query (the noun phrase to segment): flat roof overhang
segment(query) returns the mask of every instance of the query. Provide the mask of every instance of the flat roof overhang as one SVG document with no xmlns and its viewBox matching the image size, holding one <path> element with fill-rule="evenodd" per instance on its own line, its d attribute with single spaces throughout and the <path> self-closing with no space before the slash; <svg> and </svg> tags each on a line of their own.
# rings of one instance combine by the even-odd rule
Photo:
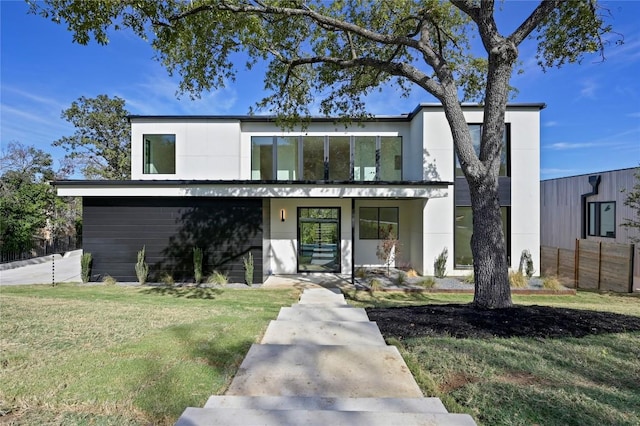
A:
<svg viewBox="0 0 640 426">
<path fill-rule="evenodd" d="M 341 181 L 337 182 L 315 181 L 198 180 L 156 180 L 110 181 L 64 180 L 50 183 L 57 188 L 57 196 L 92 197 L 237 197 L 260 198 L 437 198 L 446 196 L 446 190 L 454 182 L 436 181 L 412 181 L 390 182 L 373 181 L 363 182 Z"/>
</svg>

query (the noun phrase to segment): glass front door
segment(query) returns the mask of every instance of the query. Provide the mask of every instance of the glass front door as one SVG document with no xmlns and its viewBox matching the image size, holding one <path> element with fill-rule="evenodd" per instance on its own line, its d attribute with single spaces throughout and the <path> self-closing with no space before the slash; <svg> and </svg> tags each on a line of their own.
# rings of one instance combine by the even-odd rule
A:
<svg viewBox="0 0 640 426">
<path fill-rule="evenodd" d="M 341 268 L 340 259 L 340 228 L 339 224 L 340 208 L 298 208 L 298 272 L 340 272 Z"/>
</svg>

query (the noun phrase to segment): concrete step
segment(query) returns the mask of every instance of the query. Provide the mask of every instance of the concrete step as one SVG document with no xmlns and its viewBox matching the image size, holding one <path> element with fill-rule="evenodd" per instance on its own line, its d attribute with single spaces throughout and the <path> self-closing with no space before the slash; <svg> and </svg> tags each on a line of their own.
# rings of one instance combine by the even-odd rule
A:
<svg viewBox="0 0 640 426">
<path fill-rule="evenodd" d="M 316 307 L 312 305 L 301 305 L 297 304 L 290 307 L 281 308 L 277 318 L 278 321 L 343 321 L 366 322 L 370 321 L 364 308 L 355 308 L 347 306 L 343 306 L 331 308 L 327 307 Z"/>
<path fill-rule="evenodd" d="M 303 304 L 308 303 L 333 303 L 346 304 L 343 294 L 326 293 L 314 292 L 310 292 L 304 291 L 299 300 L 299 303 Z"/>
<path fill-rule="evenodd" d="M 325 426 L 330 425 L 373 426 L 405 425 L 472 426 L 476 424 L 469 415 L 444 413 L 414 413 L 392 412 L 340 411 L 300 410 L 257 410 L 237 408 L 221 409 L 199 408 L 188 407 L 178 420 L 175 426 L 196 426 L 227 425 L 231 426 L 242 425 L 264 425 L 268 426 L 295 425 Z"/>
<path fill-rule="evenodd" d="M 263 344 L 296 345 L 367 345 L 386 346 L 385 341 L 375 322 L 327 321 L 271 321 L 261 342 Z"/>
<path fill-rule="evenodd" d="M 253 344 L 227 391 L 227 395 L 262 396 L 315 396 L 338 397 L 423 397 L 422 393 L 397 349 L 392 346 L 376 346 L 360 345 L 340 346 Z"/>
<path fill-rule="evenodd" d="M 431 413 L 447 413 L 446 409 L 439 398 L 347 398 L 280 396 L 263 396 L 257 397 L 235 396 L 211 396 L 203 408 L 222 408 L 270 410 L 296 410 L 369 411 Z"/>
</svg>

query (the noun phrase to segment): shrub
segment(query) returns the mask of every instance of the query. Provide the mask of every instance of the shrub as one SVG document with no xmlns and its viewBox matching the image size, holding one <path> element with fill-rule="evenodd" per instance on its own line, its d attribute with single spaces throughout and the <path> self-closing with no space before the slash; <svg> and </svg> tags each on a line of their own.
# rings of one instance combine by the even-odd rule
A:
<svg viewBox="0 0 640 426">
<path fill-rule="evenodd" d="M 425 277 L 420 281 L 419 285 L 425 288 L 429 289 L 434 287 L 436 283 L 436 281 L 434 277 Z"/>
<path fill-rule="evenodd" d="M 435 277 L 440 278 L 444 278 L 446 275 L 446 265 L 448 257 L 448 250 L 446 246 L 439 255 L 435 258 L 434 263 L 434 273 Z"/>
<path fill-rule="evenodd" d="M 552 276 L 548 277 L 544 277 L 543 280 L 542 287 L 546 289 L 553 290 L 561 290 L 563 287 L 559 280 L 555 276 Z"/>
<path fill-rule="evenodd" d="M 193 250 L 194 274 L 194 279 L 196 284 L 201 284 L 203 277 L 203 253 L 202 249 L 198 247 L 194 247 Z"/>
<path fill-rule="evenodd" d="M 224 285 L 228 283 L 228 277 L 227 275 L 223 273 L 218 271 L 214 271 L 207 279 L 207 283 L 213 284 Z"/>
<path fill-rule="evenodd" d="M 163 272 L 160 277 L 160 281 L 166 285 L 172 286 L 175 285 L 175 280 L 173 276 L 173 275 L 168 272 Z"/>
<path fill-rule="evenodd" d="M 363 279 L 367 277 L 367 272 L 365 268 L 361 267 L 360 267 L 356 269 L 355 274 L 357 278 Z"/>
<path fill-rule="evenodd" d="M 509 282 L 511 287 L 516 288 L 526 288 L 528 285 L 528 279 L 518 271 L 510 271 L 509 274 Z"/>
<path fill-rule="evenodd" d="M 117 284 L 117 280 L 114 278 L 108 275 L 106 275 L 103 279 L 102 281 L 105 285 L 110 286 L 116 285 Z"/>
<path fill-rule="evenodd" d="M 253 284 L 254 264 L 253 257 L 251 252 L 250 251 L 247 257 L 243 257 L 243 261 L 245 273 L 245 283 L 250 286 Z"/>
<path fill-rule="evenodd" d="M 399 271 L 396 281 L 398 285 L 402 285 L 406 283 L 407 279 L 407 275 L 405 272 L 401 271 Z"/>
<path fill-rule="evenodd" d="M 535 270 L 533 266 L 533 262 L 532 257 L 529 251 L 525 249 L 522 252 L 519 264 L 518 273 L 522 274 L 524 268 L 524 272 L 528 278 L 531 278 L 535 272 Z"/>
<path fill-rule="evenodd" d="M 87 283 L 90 279 L 91 268 L 92 262 L 92 257 L 91 253 L 83 253 L 81 259 L 81 279 L 83 283 Z"/>
<path fill-rule="evenodd" d="M 470 273 L 464 277 L 463 276 L 462 282 L 466 284 L 475 284 L 475 280 L 474 273 L 472 272 Z"/>
<path fill-rule="evenodd" d="M 418 277 L 418 273 L 413 269 L 409 269 L 406 274 L 407 276 L 407 278 L 416 278 Z"/>
<path fill-rule="evenodd" d="M 145 246 L 143 246 L 142 250 L 138 252 L 137 257 L 137 262 L 135 266 L 135 269 L 139 284 L 144 285 L 147 280 L 149 272 L 149 267 L 145 260 Z"/>
<path fill-rule="evenodd" d="M 383 288 L 383 284 L 382 281 L 376 278 L 375 278 L 371 280 L 369 284 L 370 291 L 374 292 L 377 291 L 381 290 Z"/>
</svg>

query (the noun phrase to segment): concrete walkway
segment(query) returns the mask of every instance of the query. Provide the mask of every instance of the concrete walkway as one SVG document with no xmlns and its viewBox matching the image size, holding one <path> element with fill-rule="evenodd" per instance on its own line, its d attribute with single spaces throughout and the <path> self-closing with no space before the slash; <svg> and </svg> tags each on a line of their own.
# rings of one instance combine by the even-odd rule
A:
<svg viewBox="0 0 640 426">
<path fill-rule="evenodd" d="M 62 255 L 58 254 L 4 264 L 0 265 L 0 285 L 48 284 L 66 282 L 81 282 L 81 262 L 82 250 L 75 250 Z"/>
<path fill-rule="evenodd" d="M 211 396 L 203 408 L 187 408 L 176 424 L 180 426 L 225 425 L 364 425 L 371 426 L 396 424 L 409 425 L 476 425 L 469 415 L 448 413 L 439 398 L 425 398 L 397 349 L 386 345 L 377 325 L 369 320 L 364 309 L 349 307 L 338 289 L 310 288 L 305 289 L 298 303 L 289 308 L 282 308 L 277 319 L 271 322 L 260 344 L 252 345 L 225 396 Z"/>
</svg>

